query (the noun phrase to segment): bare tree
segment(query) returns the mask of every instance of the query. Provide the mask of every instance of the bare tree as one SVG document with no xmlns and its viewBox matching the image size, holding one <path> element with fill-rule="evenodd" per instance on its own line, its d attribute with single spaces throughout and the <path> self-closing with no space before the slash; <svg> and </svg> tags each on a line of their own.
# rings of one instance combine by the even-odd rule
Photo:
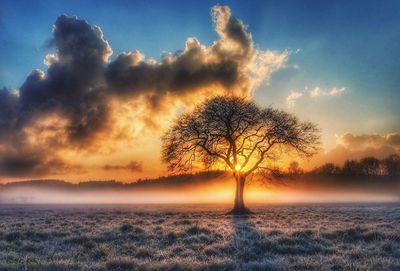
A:
<svg viewBox="0 0 400 271">
<path fill-rule="evenodd" d="M 231 170 L 236 181 L 236 194 L 232 214 L 241 214 L 250 212 L 244 204 L 243 193 L 247 176 L 260 170 L 270 169 L 269 165 L 284 151 L 294 150 L 303 155 L 310 156 L 317 152 L 319 141 L 318 130 L 314 124 L 307 122 L 300 122 L 294 115 L 272 108 L 260 108 L 255 103 L 244 98 L 231 96 L 217 96 L 206 101 L 198 106 L 191 112 L 182 115 L 168 132 L 163 136 L 162 160 L 167 163 L 170 171 L 181 172 L 190 171 L 199 166 L 209 168 L 213 166 L 223 166 L 227 169 Z"/>
<path fill-rule="evenodd" d="M 362 159 L 361 158 L 360 163 L 361 169 L 364 175 L 369 176 L 375 176 L 380 175 L 381 163 L 382 162 L 378 159 L 374 157 L 366 157 Z"/>
<path fill-rule="evenodd" d="M 395 176 L 400 176 L 400 156 L 396 154 L 393 154 L 389 156 L 381 161 L 381 164 L 383 164 L 385 173 L 388 176 L 394 177 Z"/>
<path fill-rule="evenodd" d="M 303 173 L 304 173 L 303 169 L 300 167 L 298 162 L 296 161 L 294 161 L 290 163 L 287 171 L 290 176 L 297 176 Z"/>
</svg>

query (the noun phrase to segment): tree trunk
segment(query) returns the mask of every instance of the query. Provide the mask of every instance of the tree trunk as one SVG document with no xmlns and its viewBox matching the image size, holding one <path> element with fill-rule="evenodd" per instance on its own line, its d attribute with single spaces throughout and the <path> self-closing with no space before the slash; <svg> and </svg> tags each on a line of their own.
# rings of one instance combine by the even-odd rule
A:
<svg viewBox="0 0 400 271">
<path fill-rule="evenodd" d="M 235 174 L 236 183 L 236 187 L 235 200 L 233 209 L 228 213 L 233 214 L 235 214 L 240 215 L 245 214 L 249 214 L 252 212 L 247 208 L 245 207 L 243 193 L 244 195 L 245 177 L 239 173 Z"/>
</svg>

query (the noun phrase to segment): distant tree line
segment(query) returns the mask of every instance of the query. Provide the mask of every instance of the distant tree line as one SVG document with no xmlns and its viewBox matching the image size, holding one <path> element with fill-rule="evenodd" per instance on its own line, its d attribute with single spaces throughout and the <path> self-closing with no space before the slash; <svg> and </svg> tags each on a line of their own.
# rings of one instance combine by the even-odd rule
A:
<svg viewBox="0 0 400 271">
<path fill-rule="evenodd" d="M 50 179 L 29 180 L 17 182 L 11 182 L 3 184 L 0 183 L 0 190 L 8 188 L 19 188 L 28 187 L 49 189 L 74 191 L 79 190 L 87 190 L 128 189 L 144 189 L 163 188 L 167 187 L 178 188 L 187 185 L 198 185 L 213 181 L 214 179 L 224 177 L 227 173 L 223 171 L 209 171 L 205 172 L 201 172 L 190 174 L 183 174 L 167 176 L 163 176 L 153 179 L 139 179 L 135 181 L 125 183 L 114 180 L 94 180 L 84 181 L 77 183 L 73 183 L 62 180 Z"/>
<path fill-rule="evenodd" d="M 381 176 L 392 177 L 396 177 L 400 176 L 400 156 L 396 154 L 393 154 L 383 159 L 379 159 L 375 157 L 366 157 L 359 160 L 346 160 L 342 166 L 332 163 L 327 163 L 308 172 L 306 172 L 301 168 L 297 162 L 292 162 L 285 173 L 276 170 L 273 174 L 279 176 L 281 173 L 281 176 L 290 175 L 288 176 L 313 175 L 333 176 L 344 177 L 377 177 Z"/>
</svg>

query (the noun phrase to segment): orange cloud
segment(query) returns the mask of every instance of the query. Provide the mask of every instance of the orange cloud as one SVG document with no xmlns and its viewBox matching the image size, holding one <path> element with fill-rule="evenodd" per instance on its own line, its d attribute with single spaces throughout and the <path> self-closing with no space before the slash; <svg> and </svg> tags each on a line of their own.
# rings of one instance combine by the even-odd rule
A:
<svg viewBox="0 0 400 271">
<path fill-rule="evenodd" d="M 381 159 L 387 157 L 392 154 L 400 154 L 400 132 L 393 132 L 395 133 L 383 134 L 368 134 L 356 135 L 352 133 L 347 133 L 337 137 L 336 146 L 324 154 L 322 154 L 314 160 L 316 164 L 327 162 L 333 162 L 341 165 L 346 160 L 357 160 L 365 157 L 372 156 Z"/>
<path fill-rule="evenodd" d="M 106 164 L 108 169 L 132 171 L 134 167 L 137 174 L 142 174 L 137 166 L 125 163 L 140 155 L 151 161 L 154 167 L 145 162 L 145 166 L 155 172 L 163 171 L 153 157 L 159 158 L 159 135 L 172 118 L 190 108 L 194 101 L 198 102 L 211 95 L 226 93 L 237 93 L 251 97 L 255 89 L 276 71 L 286 67 L 289 51 L 277 52 L 256 48 L 252 37 L 244 23 L 231 15 L 230 7 L 217 5 L 212 8 L 212 21 L 219 38 L 208 47 L 194 37 L 187 38 L 182 51 L 164 54 L 160 62 L 147 58 L 137 50 L 120 54 L 110 63 L 110 57 L 113 52 L 101 29 L 75 17 L 59 16 L 53 26 L 53 37 L 49 45 L 56 48 L 56 53 L 47 55 L 44 60 L 48 72 L 33 70 L 18 91 L 18 96 L 13 90 L 0 89 L 0 176 L 49 176 L 55 174 L 90 170 L 100 175 L 95 169 L 100 164 Z"/>
</svg>

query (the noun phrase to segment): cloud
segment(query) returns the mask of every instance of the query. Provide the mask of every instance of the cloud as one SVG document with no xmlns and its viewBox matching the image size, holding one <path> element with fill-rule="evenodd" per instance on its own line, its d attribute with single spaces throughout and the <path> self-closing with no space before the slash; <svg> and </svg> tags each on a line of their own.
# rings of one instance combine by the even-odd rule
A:
<svg viewBox="0 0 400 271">
<path fill-rule="evenodd" d="M 309 93 L 310 98 L 315 98 L 325 96 L 331 96 L 338 95 L 346 91 L 348 89 L 344 87 L 339 88 L 337 87 L 333 87 L 329 89 L 328 88 L 324 89 L 317 86 L 311 89 L 310 89 L 306 86 L 303 91 L 293 90 L 292 90 L 286 99 L 286 103 L 288 108 L 292 108 L 296 105 L 296 101 L 305 95 L 303 94 L 305 93 Z"/>
<path fill-rule="evenodd" d="M 78 165 L 73 165 L 56 156 L 37 150 L 28 149 L 21 152 L 17 152 L 11 149 L 0 148 L 0 175 L 8 177 L 33 177 L 47 175 L 49 174 L 56 175 L 68 173 L 83 173 L 84 169 Z"/>
<path fill-rule="evenodd" d="M 370 156 L 373 156 L 381 159 L 395 153 L 400 154 L 400 132 L 393 132 L 395 133 L 383 134 L 369 134 L 357 135 L 350 133 L 346 133 L 338 137 L 337 135 L 336 146 L 322 157 L 325 162 L 334 162 L 339 164 L 344 162 L 344 160 L 353 159 L 359 159 Z"/>
<path fill-rule="evenodd" d="M 379 148 L 384 146 L 392 148 L 398 151 L 400 150 L 400 132 L 396 132 L 394 133 L 390 133 L 385 135 L 375 134 L 371 134 L 355 135 L 351 133 L 347 133 L 337 138 L 337 143 L 351 150 L 360 150 L 370 148 Z"/>
<path fill-rule="evenodd" d="M 284 67 L 288 57 L 288 52 L 277 53 L 270 51 L 263 51 L 255 49 L 251 34 L 247 30 L 242 21 L 232 17 L 230 9 L 226 6 L 215 6 L 212 10 L 212 16 L 216 32 L 221 38 L 208 47 L 202 44 L 194 37 L 188 38 L 182 51 L 174 54 L 167 53 L 160 62 L 152 60 L 146 61 L 144 55 L 138 51 L 134 51 L 120 54 L 108 67 L 106 75 L 107 81 L 112 90 L 118 95 L 146 96 L 152 106 L 157 106 L 159 100 L 166 96 L 171 95 L 179 96 L 199 92 L 231 92 L 248 94 L 275 71 Z M 212 86 L 213 88 L 206 88 Z"/>
<path fill-rule="evenodd" d="M 142 172 L 142 163 L 137 161 L 132 161 L 125 165 L 111 165 L 107 164 L 102 167 L 102 169 L 106 171 L 121 170 L 127 170 L 133 172 Z"/>
<path fill-rule="evenodd" d="M 12 129 L 16 121 L 17 104 L 19 99 L 17 94 L 5 88 L 1 89 L 0 90 L 0 139 L 4 139 Z"/>
<path fill-rule="evenodd" d="M 20 96 L 18 118 L 18 126 L 23 127 L 28 123 L 47 114 L 57 112 L 68 119 L 67 135 L 71 142 L 81 144 L 84 139 L 90 139 L 91 136 L 104 127 L 108 119 L 108 107 L 105 93 L 105 85 L 103 76 L 108 59 L 112 52 L 111 48 L 105 39 L 99 27 L 92 27 L 85 21 L 79 20 L 75 17 L 67 17 L 63 15 L 57 19 L 53 28 L 53 38 L 51 42 L 57 49 L 56 55 L 47 56 L 46 61 L 49 66 L 47 74 L 39 70 L 33 70 L 20 89 Z"/>
<path fill-rule="evenodd" d="M 292 108 L 295 106 L 296 102 L 299 98 L 303 96 L 303 93 L 298 91 L 291 91 L 291 92 L 287 98 L 286 99 L 287 107 Z"/>
<path fill-rule="evenodd" d="M 314 98 L 324 96 L 332 96 L 340 94 L 346 91 L 347 89 L 344 87 L 339 87 L 341 88 L 335 87 L 328 89 L 329 88 L 324 89 L 319 87 L 315 87 L 309 91 L 310 95 L 310 97 Z"/>
<path fill-rule="evenodd" d="M 25 173 L 46 174 L 54 169 L 54 173 L 68 169 L 69 165 L 64 161 L 57 163 L 51 161 L 61 161 L 58 157 L 70 150 L 77 152 L 100 151 L 106 148 L 113 149 L 117 140 L 131 140 L 133 135 L 140 133 L 131 127 L 157 130 L 165 118 L 173 115 L 177 108 L 190 107 L 194 99 L 198 100 L 220 93 L 234 93 L 250 96 L 259 85 L 270 77 L 272 73 L 285 67 L 289 56 L 289 51 L 278 52 L 256 49 L 251 35 L 242 21 L 232 16 L 231 11 L 228 6 L 213 6 L 212 11 L 212 21 L 219 38 L 209 46 L 204 45 L 196 37 L 189 37 L 184 44 L 183 50 L 164 54 L 161 60 L 146 59 L 142 53 L 136 50 L 120 54 L 111 62 L 112 49 L 99 26 L 92 26 L 84 20 L 63 15 L 58 17 L 53 27 L 53 37 L 48 45 L 56 49 L 54 54 L 47 55 L 43 61 L 48 67 L 47 72 L 36 69 L 31 72 L 17 92 L 6 89 L 0 89 L 0 148 L 8 149 L 0 153 L 3 173 L 12 168 L 11 173 L 15 175 L 20 171 Z M 16 159 L 15 153 L 26 154 L 27 160 Z"/>
</svg>

